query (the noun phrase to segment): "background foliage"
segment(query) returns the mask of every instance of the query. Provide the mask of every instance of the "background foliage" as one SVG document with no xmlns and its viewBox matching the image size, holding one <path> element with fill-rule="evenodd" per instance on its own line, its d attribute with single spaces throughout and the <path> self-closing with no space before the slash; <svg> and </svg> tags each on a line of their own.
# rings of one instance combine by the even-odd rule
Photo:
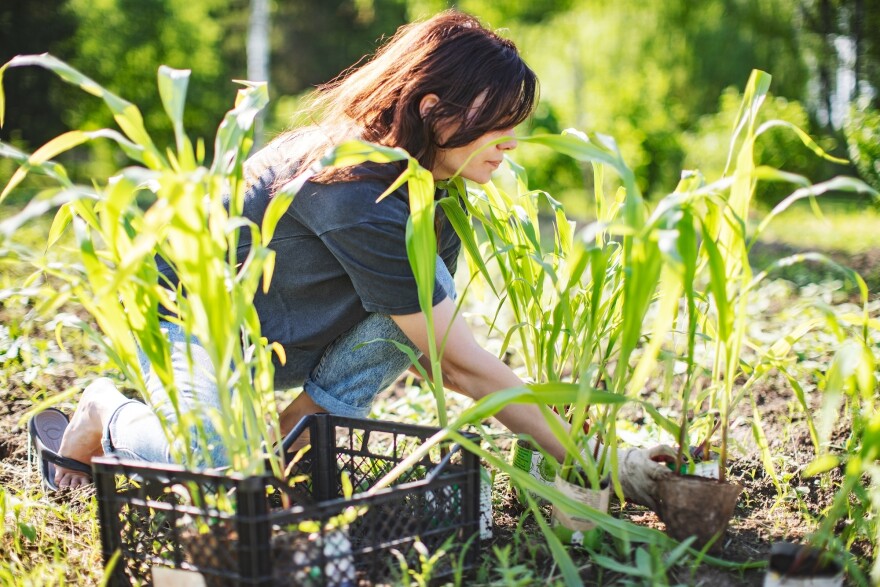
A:
<svg viewBox="0 0 880 587">
<path fill-rule="evenodd" d="M 649 196 L 665 193 L 677 183 L 678 168 L 719 163 L 686 159 L 694 145 L 711 145 L 728 135 L 735 105 L 749 71 L 757 67 L 774 75 L 772 108 L 811 133 L 827 151 L 854 159 L 852 169 L 816 161 L 783 132 L 758 148 L 779 164 L 818 180 L 842 173 L 857 174 L 877 185 L 876 142 L 865 122 L 875 121 L 880 100 L 880 41 L 874 32 L 880 22 L 880 0 L 675 0 L 648 4 L 634 0 L 548 0 L 499 3 L 486 0 L 273 0 L 270 4 L 271 39 L 270 110 L 264 129 L 267 139 L 287 126 L 300 96 L 374 51 L 380 41 L 402 24 L 451 6 L 479 15 L 488 26 L 506 28 L 542 80 L 542 103 L 528 130 L 557 131 L 570 126 L 615 136 L 635 171 L 641 190 Z M 233 95 L 233 79 L 247 78 L 246 40 L 251 4 L 248 0 L 46 0 L 42 2 L 7 2 L 0 6 L 0 61 L 22 53 L 50 52 L 89 74 L 112 91 L 127 93 L 143 111 L 148 126 L 172 137 L 152 79 L 159 65 L 192 69 L 191 95 L 184 122 L 195 136 L 212 136 Z M 111 123 L 98 100 L 83 105 L 69 89 L 51 85 L 45 72 L 10 72 L 6 125 L 0 137 L 30 150 L 69 128 L 101 128 Z M 533 172 L 535 181 L 567 200 L 591 185 L 591 172 L 564 158 L 527 150 L 519 156 Z M 89 166 L 77 169 L 82 178 L 101 173 L 102 159 L 108 167 L 111 150 L 96 142 Z M 772 205 L 781 194 L 768 190 L 757 197 Z M 589 209 L 585 204 L 567 202 L 572 212 Z M 0 167 L 0 180 L 10 171 Z"/>
</svg>

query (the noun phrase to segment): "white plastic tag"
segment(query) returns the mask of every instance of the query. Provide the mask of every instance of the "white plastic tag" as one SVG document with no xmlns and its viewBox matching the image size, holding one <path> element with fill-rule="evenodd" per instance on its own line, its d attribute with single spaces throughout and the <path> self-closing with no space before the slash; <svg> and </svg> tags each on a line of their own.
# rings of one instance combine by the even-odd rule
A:
<svg viewBox="0 0 880 587">
<path fill-rule="evenodd" d="M 207 587 L 203 576 L 197 572 L 171 568 L 158 565 L 152 566 L 152 578 L 154 587 Z"/>
</svg>

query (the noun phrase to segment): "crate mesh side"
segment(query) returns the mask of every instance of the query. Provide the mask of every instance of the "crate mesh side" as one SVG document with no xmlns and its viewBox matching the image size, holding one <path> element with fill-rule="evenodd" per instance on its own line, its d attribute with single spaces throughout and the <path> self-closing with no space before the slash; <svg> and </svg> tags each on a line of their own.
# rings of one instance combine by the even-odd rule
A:
<svg viewBox="0 0 880 587">
<path fill-rule="evenodd" d="M 363 494 L 437 430 L 370 421 L 357 422 L 328 416 L 317 424 L 332 426 L 323 433 L 312 424 L 312 438 L 336 439 L 332 446 L 309 450 L 292 468 L 291 477 L 298 479 L 293 491 L 271 477 L 239 479 L 166 469 L 158 465 L 98 465 L 100 509 L 105 558 L 120 547 L 124 571 L 114 574 L 114 585 L 151 584 L 151 568 L 157 564 L 180 570 L 200 572 L 210 587 L 232 585 L 272 585 L 341 586 L 391 581 L 400 573 L 400 557 L 412 568 L 419 568 L 419 553 L 414 544 L 419 540 L 432 554 L 442 547 L 447 553 L 435 567 L 434 577 L 449 573 L 467 545 L 465 567 L 475 563 L 477 552 L 471 539 L 478 530 L 478 520 L 471 503 L 479 489 L 474 458 L 442 462 L 439 448 L 408 470 L 389 488 L 373 495 Z M 193 504 L 216 503 L 218 495 L 228 495 L 235 506 L 231 515 Z M 317 500 L 314 491 L 320 477 L 322 486 L 331 490 L 329 499 Z M 350 499 L 343 499 L 343 474 L 347 475 L 355 493 Z M 127 480 L 117 489 L 107 476 Z M 194 496 L 182 502 L 181 494 Z"/>
</svg>

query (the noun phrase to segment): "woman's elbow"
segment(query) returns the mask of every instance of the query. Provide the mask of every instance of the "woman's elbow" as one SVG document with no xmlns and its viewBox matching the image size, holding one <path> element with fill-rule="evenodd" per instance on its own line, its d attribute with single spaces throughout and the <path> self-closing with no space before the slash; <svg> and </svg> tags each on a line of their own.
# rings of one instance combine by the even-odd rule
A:
<svg viewBox="0 0 880 587">
<path fill-rule="evenodd" d="M 450 388 L 463 392 L 469 395 L 468 390 L 474 388 L 476 380 L 480 373 L 480 360 L 485 364 L 486 356 L 493 357 L 480 346 L 466 351 L 444 354 L 441 361 L 441 366 L 443 373 L 443 378 Z"/>
</svg>

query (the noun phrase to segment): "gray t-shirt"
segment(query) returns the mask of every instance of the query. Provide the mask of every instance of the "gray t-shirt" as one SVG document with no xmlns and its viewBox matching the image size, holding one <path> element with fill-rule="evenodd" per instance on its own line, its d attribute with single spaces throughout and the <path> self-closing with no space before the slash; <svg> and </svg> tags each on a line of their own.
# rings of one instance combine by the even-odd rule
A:
<svg viewBox="0 0 880 587">
<path fill-rule="evenodd" d="M 269 341 L 282 343 L 288 354 L 299 351 L 313 352 L 324 348 L 371 313 L 403 315 L 420 311 L 417 288 L 406 252 L 405 233 L 409 211 L 408 196 L 405 186 L 377 203 L 377 199 L 388 187 L 388 178 L 364 166 L 359 180 L 329 184 L 305 183 L 277 225 L 270 246 L 276 253 L 275 268 L 268 293 L 257 292 L 254 303 L 261 321 L 262 333 Z M 265 168 L 246 193 L 243 215 L 259 226 L 271 197 L 272 187 L 276 182 L 276 168 Z M 461 243 L 439 206 L 436 213 L 441 224 L 438 252 L 453 275 Z M 242 231 L 237 258 L 244 259 L 250 246 L 250 231 Z M 434 285 L 433 304 L 439 303 L 446 295 L 438 283 Z M 170 269 L 160 259 L 159 270 L 174 282 Z M 435 198 L 446 194 L 439 190 Z"/>
</svg>

